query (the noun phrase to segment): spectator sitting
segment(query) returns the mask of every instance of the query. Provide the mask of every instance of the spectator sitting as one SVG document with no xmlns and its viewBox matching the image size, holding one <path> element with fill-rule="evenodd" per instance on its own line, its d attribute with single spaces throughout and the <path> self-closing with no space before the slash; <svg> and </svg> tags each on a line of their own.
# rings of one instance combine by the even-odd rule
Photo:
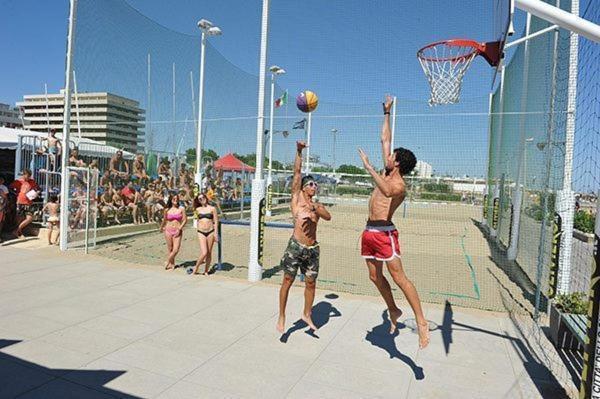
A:
<svg viewBox="0 0 600 399">
<path fill-rule="evenodd" d="M 108 187 L 111 185 L 112 185 L 111 179 L 110 172 L 109 170 L 106 170 L 101 177 L 99 182 L 100 186 L 104 187 Z"/>
<path fill-rule="evenodd" d="M 33 173 L 28 169 L 24 169 L 22 172 L 21 177 L 13 182 L 10 187 L 17 195 L 17 215 L 20 220 L 18 227 L 14 232 L 16 237 L 22 237 L 24 229 L 33 221 L 33 200 L 38 197 L 40 189 L 36 182 L 31 178 Z"/>
<path fill-rule="evenodd" d="M 180 167 L 179 174 L 179 186 L 182 187 L 189 184 L 190 182 L 188 170 L 185 163 L 182 163 Z"/>
<path fill-rule="evenodd" d="M 121 224 L 118 218 L 118 213 L 117 209 L 114 205 L 113 197 L 115 192 L 109 187 L 102 194 L 99 199 L 100 207 L 100 214 L 106 222 L 110 215 L 112 214 L 114 222 L 117 224 Z"/>
<path fill-rule="evenodd" d="M 158 167 L 158 171 L 157 171 L 159 176 L 166 184 L 169 189 L 172 189 L 172 180 L 173 176 L 172 171 L 170 166 L 170 162 L 167 158 L 163 158 L 163 159 Z"/>
<path fill-rule="evenodd" d="M 123 157 L 123 153 L 122 150 L 118 150 L 115 154 L 111 159 L 109 165 L 109 169 L 111 176 L 118 178 L 118 179 L 127 180 L 129 176 L 129 166 L 127 162 Z"/>
<path fill-rule="evenodd" d="M 5 180 L 4 176 L 0 175 L 0 243 L 2 240 L 2 233 L 4 221 L 6 217 L 8 206 L 8 197 L 9 191 L 5 184 Z"/>
<path fill-rule="evenodd" d="M 138 154 L 135 159 L 133 163 L 133 175 L 137 177 L 140 181 L 141 184 L 146 184 L 147 180 L 148 180 L 148 176 L 146 172 L 145 167 L 144 155 L 142 154 Z"/>
<path fill-rule="evenodd" d="M 121 191 L 121 197 L 123 201 L 125 207 L 126 207 L 131 211 L 132 215 L 133 223 L 138 225 L 138 219 L 137 215 L 138 213 L 138 209 L 137 205 L 135 201 L 136 197 L 136 191 L 131 180 L 126 185 Z"/>
<path fill-rule="evenodd" d="M 78 167 L 85 167 L 86 165 L 84 161 L 82 160 L 80 156 L 77 148 L 73 148 L 70 153 L 69 162 L 69 166 Z"/>
</svg>

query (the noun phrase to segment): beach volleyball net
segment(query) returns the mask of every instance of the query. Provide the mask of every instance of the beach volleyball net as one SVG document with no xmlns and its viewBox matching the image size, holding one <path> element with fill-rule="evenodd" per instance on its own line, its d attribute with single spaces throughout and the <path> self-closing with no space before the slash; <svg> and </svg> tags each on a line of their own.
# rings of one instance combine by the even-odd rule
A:
<svg viewBox="0 0 600 399">
<path fill-rule="evenodd" d="M 560 29 L 519 45 L 507 53 L 502 87 L 497 79 L 491 100 L 485 93 L 493 73 L 485 62 L 475 59 L 463 81 L 460 103 L 430 108 L 427 102 L 429 90 L 415 53 L 429 37 L 414 43 L 396 39 L 407 35 L 385 14 L 387 9 L 402 14 L 403 4 L 388 1 L 375 13 L 378 21 L 371 35 L 356 35 L 355 22 L 346 16 L 347 9 L 365 7 L 359 1 L 330 6 L 331 24 L 304 33 L 311 47 L 292 54 L 292 26 L 298 26 L 322 9 L 277 2 L 271 6 L 268 66 L 279 64 L 287 73 L 276 77 L 272 98 L 276 102 L 270 127 L 271 86 L 269 73 L 265 90 L 265 180 L 269 171 L 269 149 L 272 144 L 271 206 L 262 242 L 263 280 L 279 284 L 281 277 L 280 261 L 291 234 L 290 192 L 296 140 L 310 140 L 310 154 L 303 161 L 304 172 L 312 174 L 319 185 L 318 199 L 331 210 L 332 222 L 319 222 L 318 238 L 321 248 L 320 288 L 376 296 L 360 254 L 360 236 L 367 219 L 368 198 L 374 183 L 362 167 L 356 148 L 363 148 L 376 168 L 382 167 L 380 138 L 383 93 L 390 92 L 397 97 L 394 113 L 394 145 L 412 149 L 420 163 L 407 178 L 407 199 L 392 219 L 399 230 L 403 265 L 424 300 L 492 310 L 506 310 L 506 297 L 514 297 L 530 313 L 544 309 L 550 288 L 554 217 L 557 201 L 563 186 L 569 98 L 569 66 L 573 61 L 569 33 Z M 122 0 L 95 1 L 79 0 L 73 61 L 79 93 L 110 93 L 136 103 L 128 108 L 115 99 L 105 121 L 81 119 L 83 133 L 115 148 L 143 155 L 148 181 L 134 180 L 135 189 L 148 190 L 149 181 L 161 186 L 161 195 L 176 192 L 193 195 L 195 174 L 200 171 L 218 200 L 221 217 L 221 274 L 247 278 L 250 236 L 251 184 L 256 166 L 258 15 L 252 14 L 247 40 L 232 50 L 227 31 L 237 22 L 232 18 L 212 21 L 222 29 L 223 36 L 207 36 L 204 59 L 203 116 L 199 127 L 200 30 L 183 28 L 184 34 L 160 24 Z M 595 93 L 580 89 L 577 99 L 577 120 L 588 133 L 575 136 L 573 192 L 590 192 L 598 177 L 597 160 L 590 152 L 598 137 Z M 166 252 L 163 235 L 154 232 L 105 241 L 97 252 L 148 265 L 162 265 Z M 192 266 L 198 255 L 197 235 L 192 228 L 185 232 L 179 263 Z M 578 52 L 582 78 L 595 79 L 591 65 L 597 51 L 593 44 L 583 42 Z M 295 105 L 296 94 L 309 88 L 319 96 L 319 105 L 311 115 L 300 112 Z M 466 36 L 485 40 L 484 26 L 466 26 L 458 19 L 447 22 L 464 28 Z M 108 235 L 117 235 L 121 227 L 99 220 Z M 196 165 L 197 130 L 202 132 L 201 163 Z M 530 31 L 549 26 L 533 16 Z M 168 164 L 172 177 L 161 178 L 160 163 Z M 372 52 L 355 57 L 354 47 L 371 48 Z M 396 87 L 406 76 L 416 76 L 409 86 Z M 471 2 L 472 12 L 483 11 L 480 2 Z M 584 270 L 578 274 L 583 285 L 589 279 Z M 584 251 L 573 250 L 575 255 L 585 261 Z M 180 179 L 181 164 L 190 172 Z M 156 223 L 144 217 L 143 226 Z M 99 192 L 108 189 L 100 181 Z"/>
</svg>

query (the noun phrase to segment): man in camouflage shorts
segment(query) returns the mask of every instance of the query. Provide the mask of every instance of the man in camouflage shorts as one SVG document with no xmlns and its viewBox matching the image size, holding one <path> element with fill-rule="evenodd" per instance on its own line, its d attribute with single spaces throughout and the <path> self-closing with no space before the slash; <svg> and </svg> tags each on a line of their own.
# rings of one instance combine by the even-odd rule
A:
<svg viewBox="0 0 600 399">
<path fill-rule="evenodd" d="M 304 309 L 301 318 L 311 329 L 316 330 L 317 328 L 312 321 L 311 314 L 315 295 L 316 283 L 319 267 L 319 245 L 316 239 L 317 224 L 320 219 L 331 220 L 331 216 L 323 205 L 313 200 L 318 187 L 313 177 L 309 175 L 301 177 L 302 151 L 306 146 L 304 142 L 297 142 L 297 148 L 294 166 L 294 174 L 292 188 L 291 209 L 294 220 L 294 230 L 282 259 L 281 266 L 284 271 L 284 276 L 279 295 L 279 317 L 276 327 L 279 332 L 283 334 L 285 330 L 285 312 L 289 291 L 295 279 L 298 268 L 305 277 L 305 300 Z"/>
</svg>

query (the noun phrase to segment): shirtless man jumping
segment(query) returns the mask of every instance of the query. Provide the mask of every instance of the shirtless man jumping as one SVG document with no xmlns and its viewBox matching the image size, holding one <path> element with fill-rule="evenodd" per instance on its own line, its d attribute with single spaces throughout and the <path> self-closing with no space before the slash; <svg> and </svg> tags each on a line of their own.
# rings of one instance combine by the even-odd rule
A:
<svg viewBox="0 0 600 399">
<path fill-rule="evenodd" d="M 388 96 L 383 106 L 384 118 L 381 134 L 382 154 L 385 168 L 381 174 L 371 165 L 367 156 L 359 147 L 359 154 L 366 169 L 373 178 L 376 186 L 369 200 L 369 218 L 362 236 L 361 255 L 366 261 L 369 271 L 369 277 L 379 291 L 387 305 L 391 322 L 390 333 L 395 333 L 397 326 L 397 322 L 402 313 L 395 303 L 388 280 L 384 277 L 382 272 L 383 262 L 386 262 L 388 270 L 396 285 L 401 289 L 408 301 L 415 315 L 419 337 L 419 348 L 425 348 L 429 342 L 429 335 L 428 324 L 423 314 L 418 294 L 413 284 L 405 274 L 400 257 L 400 250 L 398 240 L 398 233 L 392 221 L 393 214 L 404 200 L 406 195 L 406 185 L 403 177 L 411 172 L 416 164 L 416 157 L 410 150 L 403 148 L 398 148 L 391 152 L 390 110 L 394 101 Z"/>
<path fill-rule="evenodd" d="M 298 270 L 305 276 L 304 308 L 301 318 L 315 332 L 317 328 L 312 321 L 311 315 L 315 294 L 317 276 L 319 269 L 319 245 L 316 239 L 317 224 L 320 219 L 331 220 L 331 215 L 323 205 L 312 200 L 317 191 L 318 186 L 311 175 L 302 177 L 301 169 L 302 159 L 302 151 L 307 145 L 303 142 L 297 142 L 297 149 L 295 158 L 292 188 L 291 209 L 294 220 L 294 230 L 280 264 L 285 272 L 279 294 L 279 317 L 276 327 L 279 332 L 283 334 L 285 330 L 285 314 L 288 295 Z"/>
</svg>

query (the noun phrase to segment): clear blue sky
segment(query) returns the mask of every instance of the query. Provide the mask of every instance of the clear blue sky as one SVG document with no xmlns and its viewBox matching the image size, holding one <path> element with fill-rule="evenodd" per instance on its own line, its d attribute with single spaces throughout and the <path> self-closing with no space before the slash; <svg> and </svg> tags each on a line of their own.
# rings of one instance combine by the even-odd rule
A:
<svg viewBox="0 0 600 399">
<path fill-rule="evenodd" d="M 481 59 L 476 60 L 464 83 L 461 104 L 432 110 L 427 105 L 428 85 L 415 56 L 416 50 L 426 43 L 444 38 L 465 37 L 485 41 L 493 37 L 493 1 L 469 0 L 457 2 L 450 8 L 445 0 L 414 2 L 383 0 L 370 2 L 368 8 L 363 0 L 271 1 L 269 63 L 283 66 L 289 72 L 279 80 L 279 87 L 290 91 L 291 101 L 300 90 L 310 89 L 318 93 L 321 102 L 313 120 L 313 150 L 324 162 L 332 162 L 331 128 L 340 129 L 337 145 L 337 163 L 358 163 L 355 146 L 362 145 L 376 158 L 379 117 L 353 118 L 346 116 L 379 115 L 382 94 L 388 92 L 398 95 L 397 143 L 414 149 L 418 157 L 432 164 L 437 171 L 455 174 L 484 175 L 487 156 L 487 97 L 490 88 L 491 68 Z M 198 1 L 118 0 L 80 0 L 79 36 L 75 61 L 81 91 L 108 87 L 113 92 L 134 97 L 144 106 L 146 101 L 146 53 L 152 52 L 152 121 L 171 120 L 171 63 L 176 63 L 176 120 L 192 119 L 189 71 L 193 71 L 197 85 L 198 43 L 196 23 L 201 16 L 210 19 L 222 28 L 224 36 L 212 39 L 207 59 L 206 117 L 250 117 L 256 113 L 256 76 L 258 64 L 261 0 Z M 0 0 L 0 35 L 5 56 L 0 66 L 0 102 L 15 103 L 25 94 L 42 92 L 45 81 L 53 93 L 63 86 L 68 8 L 67 0 Z M 218 151 L 255 152 L 255 120 L 207 122 L 206 146 Z M 156 142 L 171 149 L 186 130 L 183 147 L 193 146 L 193 123 L 178 123 L 173 136 L 169 123 L 155 123 Z M 290 139 L 275 136 L 275 159 L 291 160 L 293 138 L 302 138 L 298 130 Z M 293 121 L 301 118 L 292 103 L 286 110 L 278 110 L 277 117 L 289 116 L 289 120 L 277 119 L 275 129 L 289 129 Z M 85 56 L 85 46 L 94 48 L 104 55 Z M 476 116 L 443 116 L 439 113 L 480 113 Z M 516 30 L 521 32 L 523 17 L 518 15 Z M 154 21 L 149 21 L 130 8 L 127 4 Z M 119 46 L 127 56 L 116 50 Z"/>
</svg>

